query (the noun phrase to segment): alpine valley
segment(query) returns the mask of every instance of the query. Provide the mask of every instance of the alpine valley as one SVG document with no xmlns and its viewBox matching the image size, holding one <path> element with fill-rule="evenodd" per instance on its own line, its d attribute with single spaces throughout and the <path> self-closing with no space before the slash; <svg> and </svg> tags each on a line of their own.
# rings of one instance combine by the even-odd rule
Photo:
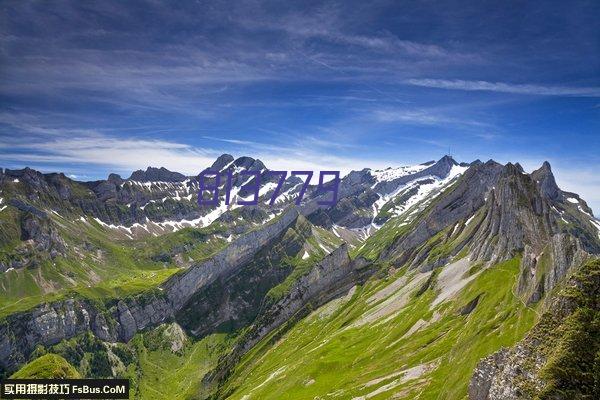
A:
<svg viewBox="0 0 600 400">
<path fill-rule="evenodd" d="M 449 156 L 414 166 L 351 172 L 340 180 L 338 204 L 324 207 L 317 202 L 331 196 L 310 185 L 300 206 L 294 204 L 303 182 L 299 177 L 288 177 L 275 204 L 267 205 L 278 180 L 260 160 L 223 154 L 210 169 L 232 173 L 231 204 L 198 207 L 199 178 L 157 168 L 135 171 L 127 180 L 113 173 L 104 181 L 78 182 L 60 173 L 0 169 L 0 373 L 2 377 L 35 378 L 49 377 L 130 378 L 132 399 L 472 399 L 599 399 L 600 387 L 600 223 L 582 198 L 558 188 L 548 162 L 529 174 L 519 164 L 488 162 L 459 163 Z M 240 207 L 235 200 L 249 198 L 252 178 L 239 173 L 245 170 L 261 171 L 260 205 Z"/>
</svg>

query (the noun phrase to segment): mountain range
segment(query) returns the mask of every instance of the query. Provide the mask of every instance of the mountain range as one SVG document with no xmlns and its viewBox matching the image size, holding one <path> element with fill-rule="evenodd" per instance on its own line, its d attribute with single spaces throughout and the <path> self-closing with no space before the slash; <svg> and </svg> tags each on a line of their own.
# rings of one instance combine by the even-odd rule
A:
<svg viewBox="0 0 600 400">
<path fill-rule="evenodd" d="M 79 182 L 59 173 L 46 174 L 30 169 L 0 169 L 0 373 L 6 377 L 59 377 L 129 377 L 134 399 L 475 399 L 548 399 L 599 398 L 600 392 L 600 223 L 582 198 L 558 188 L 549 163 L 528 174 L 519 164 L 486 162 L 459 163 L 449 156 L 414 166 L 352 171 L 339 181 L 338 203 L 330 207 L 318 204 L 327 195 L 310 185 L 300 206 L 295 204 L 303 180 L 288 176 L 274 205 L 267 204 L 278 182 L 261 160 L 222 154 L 209 168 L 231 176 L 231 204 L 226 206 L 223 189 L 217 206 L 198 206 L 199 176 L 188 176 L 159 167 L 135 171 L 126 179 L 111 173 L 106 180 Z M 234 201 L 249 198 L 253 178 L 241 173 L 247 170 L 260 172 L 261 186 L 258 206 L 241 206 Z"/>
</svg>

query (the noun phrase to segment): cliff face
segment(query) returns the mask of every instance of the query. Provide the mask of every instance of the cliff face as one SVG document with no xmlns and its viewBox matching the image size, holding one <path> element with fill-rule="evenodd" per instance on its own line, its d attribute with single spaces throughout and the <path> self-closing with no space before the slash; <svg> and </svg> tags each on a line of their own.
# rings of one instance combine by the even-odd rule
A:
<svg viewBox="0 0 600 400">
<path fill-rule="evenodd" d="M 504 170 L 495 186 L 491 191 L 482 212 L 484 216 L 480 221 L 471 248 L 471 258 L 494 263 L 509 259 L 520 252 L 522 256 L 521 275 L 517 291 L 527 302 L 532 303 L 539 301 L 543 295 L 557 285 L 572 267 L 581 265 L 591 253 L 598 253 L 600 247 L 592 229 L 582 220 L 586 217 L 580 212 L 572 213 L 572 218 L 566 215 L 568 210 L 563 192 L 555 190 L 554 179 L 547 164 L 542 168 L 545 172 L 543 176 L 537 171 L 530 175 L 525 174 L 516 166 L 509 164 Z M 568 226 L 564 226 L 565 215 L 581 227 L 579 235 L 570 235 Z"/>
<path fill-rule="evenodd" d="M 193 296 L 178 312 L 176 316 L 178 322 L 187 330 L 195 336 L 200 337 L 215 332 L 234 332 L 249 325 L 259 313 L 262 305 L 269 297 L 269 292 L 288 278 L 298 266 L 300 262 L 307 264 L 318 259 L 316 254 L 314 260 L 304 260 L 300 261 L 298 255 L 303 255 L 308 243 L 313 237 L 313 226 L 304 217 L 298 217 L 295 221 L 282 231 L 278 236 L 261 248 L 259 252 L 248 262 L 231 274 L 223 275 L 195 292 Z"/>
</svg>

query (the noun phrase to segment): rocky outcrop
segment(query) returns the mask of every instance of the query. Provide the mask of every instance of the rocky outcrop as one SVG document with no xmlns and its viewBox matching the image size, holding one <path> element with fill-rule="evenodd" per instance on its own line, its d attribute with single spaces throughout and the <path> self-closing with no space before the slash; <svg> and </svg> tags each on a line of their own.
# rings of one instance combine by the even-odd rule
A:
<svg viewBox="0 0 600 400">
<path fill-rule="evenodd" d="M 163 167 L 158 168 L 152 167 L 148 167 L 145 171 L 141 170 L 135 170 L 132 174 L 128 179 L 133 181 L 144 182 L 179 182 L 185 180 L 186 178 L 184 175 L 177 172 L 170 171 Z"/>
<path fill-rule="evenodd" d="M 0 271 L 3 272 L 9 268 L 37 267 L 40 262 L 49 258 L 53 259 L 59 256 L 64 256 L 66 251 L 66 245 L 59 233 L 57 227 L 45 212 L 31 205 L 16 199 L 11 199 L 8 204 L 20 211 L 20 217 L 15 222 L 19 235 L 20 243 L 0 262 Z M 0 231 L 4 228 L 0 226 Z"/>
<path fill-rule="evenodd" d="M 555 201 L 560 198 L 562 193 L 557 184 L 553 175 L 550 164 L 546 160 L 541 167 L 533 172 L 532 172 L 531 176 L 539 185 L 542 195 L 547 198 Z"/>
<path fill-rule="evenodd" d="M 254 346 L 260 340 L 275 329 L 290 319 L 306 306 L 310 304 L 313 309 L 342 294 L 347 292 L 354 284 L 358 283 L 358 275 L 350 261 L 347 245 L 343 244 L 330 254 L 322 261 L 314 265 L 307 274 L 299 278 L 282 298 L 273 304 L 269 305 L 259 316 L 244 339 L 240 351 L 244 353 Z"/>
<path fill-rule="evenodd" d="M 521 275 L 517 292 L 529 303 L 537 302 L 563 279 L 574 265 L 579 265 L 591 254 L 600 254 L 600 241 L 595 227 L 591 226 L 591 214 L 587 213 L 583 201 L 557 188 L 548 163 L 530 175 L 526 174 L 519 165 L 509 163 L 504 166 L 489 160 L 486 164 L 473 163 L 455 185 L 440 195 L 423 215 L 380 256 L 385 259 L 390 259 L 400 265 L 409 262 L 411 267 L 427 270 L 443 265 L 464 248 L 471 259 L 492 265 L 518 256 L 522 256 Z M 432 248 L 443 244 L 451 246 L 444 255 L 430 256 Z M 440 237 L 435 235 L 452 226 L 456 227 Z M 469 229 L 465 229 L 465 221 L 469 221 Z"/>
<path fill-rule="evenodd" d="M 115 327 L 108 323 L 105 315 L 101 313 L 92 304 L 79 300 L 70 299 L 65 301 L 41 306 L 30 312 L 11 315 L 0 323 L 0 367 L 5 370 L 10 371 L 14 370 L 20 365 L 26 362 L 29 355 L 38 344 L 51 345 L 84 332 L 91 331 L 102 340 L 115 341 L 118 337 Z"/>
<path fill-rule="evenodd" d="M 204 286 L 196 292 L 193 296 L 177 314 L 175 319 L 188 331 L 198 338 L 214 332 L 234 332 L 249 325 L 257 316 L 263 304 L 269 296 L 271 290 L 284 282 L 297 267 L 294 259 L 303 254 L 304 248 L 313 235 L 313 226 L 304 218 L 299 216 L 296 221 L 283 230 L 280 235 L 269 242 L 248 262 L 231 274 L 224 274 L 211 283 Z"/>
<path fill-rule="evenodd" d="M 527 175 L 523 173 L 514 164 L 507 164 L 502 173 L 495 187 L 491 190 L 485 205 L 485 210 L 484 218 L 480 223 L 471 248 L 472 258 L 496 263 L 514 257 L 525 249 L 526 244 L 539 253 L 553 234 L 553 218 L 550 214 L 550 204 L 543 199 L 534 181 Z"/>
<path fill-rule="evenodd" d="M 524 173 L 516 165 L 507 164 L 496 185 L 490 192 L 483 210 L 483 219 L 479 222 L 470 247 L 471 259 L 485 261 L 492 264 L 522 255 L 521 273 L 518 291 L 530 303 L 539 301 L 543 295 L 558 284 L 572 267 L 580 264 L 589 256 L 588 252 L 596 253 L 599 247 L 595 244 L 585 247 L 579 237 L 592 235 L 581 228 L 579 235 L 566 233 L 559 223 L 559 219 L 564 219 L 558 209 L 562 205 L 563 193 L 556 186 L 548 162 L 530 176 Z M 583 214 L 578 210 L 573 218 L 584 218 Z M 578 224 L 582 228 L 586 225 Z"/>
</svg>

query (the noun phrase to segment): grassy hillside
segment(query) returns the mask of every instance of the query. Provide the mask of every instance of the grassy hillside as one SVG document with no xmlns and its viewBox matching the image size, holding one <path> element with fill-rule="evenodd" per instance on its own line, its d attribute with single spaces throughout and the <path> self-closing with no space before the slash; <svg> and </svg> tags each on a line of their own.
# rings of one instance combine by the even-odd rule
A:
<svg viewBox="0 0 600 400">
<path fill-rule="evenodd" d="M 318 309 L 274 343 L 268 337 L 246 355 L 226 385 L 230 399 L 283 399 L 332 398 L 387 399 L 394 394 L 400 398 L 414 398 L 418 393 L 420 399 L 464 399 L 472 371 L 479 359 L 504 346 L 509 346 L 521 339 L 534 323 L 536 313 L 514 296 L 512 290 L 518 275 L 519 258 L 507 262 L 482 270 L 459 264 L 464 273 L 457 282 L 443 273 L 423 273 L 401 270 L 388 279 L 372 281 L 348 294 L 345 298 L 336 300 Z M 445 268 L 460 268 L 453 263 Z"/>
<path fill-rule="evenodd" d="M 25 365 L 10 377 L 12 379 L 48 379 L 52 378 L 56 379 L 79 378 L 81 377 L 77 370 L 62 357 L 55 354 L 46 354 Z"/>
</svg>

